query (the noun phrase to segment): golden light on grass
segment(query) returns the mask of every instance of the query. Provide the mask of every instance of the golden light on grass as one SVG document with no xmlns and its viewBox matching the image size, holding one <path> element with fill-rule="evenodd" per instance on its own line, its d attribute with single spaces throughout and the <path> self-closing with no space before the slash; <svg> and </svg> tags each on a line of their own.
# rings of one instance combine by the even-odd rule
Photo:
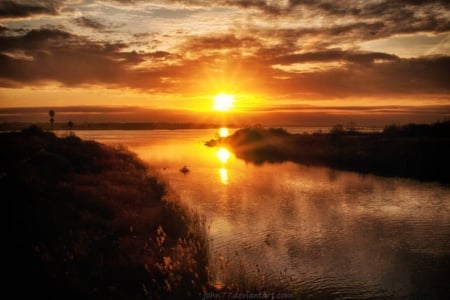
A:
<svg viewBox="0 0 450 300">
<path fill-rule="evenodd" d="M 214 102 L 213 107 L 214 110 L 221 111 L 227 111 L 231 109 L 233 105 L 234 100 L 234 96 L 232 95 L 222 93 L 213 97 Z"/>
</svg>

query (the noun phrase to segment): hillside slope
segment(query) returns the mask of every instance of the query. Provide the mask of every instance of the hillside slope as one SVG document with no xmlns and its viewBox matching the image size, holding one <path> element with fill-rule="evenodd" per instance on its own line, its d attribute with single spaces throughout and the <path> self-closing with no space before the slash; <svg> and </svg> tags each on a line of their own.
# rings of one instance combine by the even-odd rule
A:
<svg viewBox="0 0 450 300">
<path fill-rule="evenodd" d="M 206 241 L 203 226 L 198 216 L 180 206 L 166 184 L 161 182 L 155 174 L 151 174 L 148 167 L 133 154 L 122 147 L 109 147 L 93 141 L 84 141 L 74 136 L 59 138 L 36 127 L 30 127 L 20 132 L 0 134 L 0 185 L 6 221 L 8 260 L 8 283 L 14 298 L 65 299 L 142 299 L 146 298 L 159 299 L 196 298 L 203 293 L 204 285 L 207 281 L 206 262 Z"/>
</svg>

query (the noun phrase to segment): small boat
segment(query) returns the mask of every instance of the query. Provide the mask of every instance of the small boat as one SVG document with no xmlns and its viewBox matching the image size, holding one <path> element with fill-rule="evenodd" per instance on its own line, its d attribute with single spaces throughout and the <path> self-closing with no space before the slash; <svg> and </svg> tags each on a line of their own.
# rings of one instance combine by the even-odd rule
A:
<svg viewBox="0 0 450 300">
<path fill-rule="evenodd" d="M 180 173 L 181 171 L 184 175 L 185 174 L 189 172 L 191 171 L 187 168 L 186 164 L 185 166 L 184 166 L 180 169 Z"/>
</svg>

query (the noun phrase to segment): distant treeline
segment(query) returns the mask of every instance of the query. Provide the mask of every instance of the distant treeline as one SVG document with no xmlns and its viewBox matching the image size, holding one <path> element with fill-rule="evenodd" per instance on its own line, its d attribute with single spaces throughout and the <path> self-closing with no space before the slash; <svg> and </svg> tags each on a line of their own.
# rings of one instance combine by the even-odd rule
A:
<svg viewBox="0 0 450 300">
<path fill-rule="evenodd" d="M 450 121 L 445 122 L 438 122 L 431 124 L 410 124 L 401 126 L 397 125 L 391 125 L 384 127 L 383 134 L 387 136 L 420 137 L 433 137 L 450 138 Z"/>
<path fill-rule="evenodd" d="M 54 123 L 53 125 L 49 123 L 41 123 L 31 124 L 26 122 L 22 122 L 0 123 L 0 131 L 14 131 L 21 130 L 30 126 L 31 125 L 35 125 L 46 130 L 121 130 L 150 130 L 165 129 L 169 130 L 184 129 L 208 129 L 221 127 L 220 125 L 212 123 L 168 123 L 164 122 L 146 123 L 116 123 L 118 122 L 110 123 L 73 123 L 69 124 L 70 121 L 66 123 Z M 235 127 L 232 123 L 226 126 L 229 127 Z"/>
<path fill-rule="evenodd" d="M 236 131 L 233 135 L 226 138 L 213 140 L 206 143 L 208 146 L 227 145 L 242 159 L 255 163 L 292 161 L 304 164 L 320 165 L 366 173 L 371 173 L 386 176 L 397 176 L 414 178 L 424 180 L 433 180 L 450 183 L 450 121 L 431 124 L 411 124 L 402 126 L 394 125 L 387 126 L 382 132 L 374 133 L 364 133 L 352 130 L 344 130 L 343 126 L 338 125 L 332 128 L 329 133 L 299 134 L 291 134 L 281 128 L 250 127 Z"/>
</svg>

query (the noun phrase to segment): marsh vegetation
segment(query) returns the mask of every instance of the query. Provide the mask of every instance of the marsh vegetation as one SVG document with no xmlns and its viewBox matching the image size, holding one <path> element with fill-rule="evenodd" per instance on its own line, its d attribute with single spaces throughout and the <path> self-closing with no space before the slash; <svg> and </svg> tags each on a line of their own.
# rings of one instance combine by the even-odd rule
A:
<svg viewBox="0 0 450 300">
<path fill-rule="evenodd" d="M 161 299 L 200 298 L 207 286 L 207 243 L 204 222 L 196 213 L 182 206 L 165 182 L 134 154 L 123 147 L 111 147 L 92 141 L 84 141 L 73 135 L 62 138 L 33 126 L 18 132 L 0 134 L 1 179 L 0 183 L 6 218 L 8 238 L 5 244 L 9 252 L 7 258 L 11 263 L 8 272 L 9 287 L 15 298 L 72 299 Z"/>
</svg>

